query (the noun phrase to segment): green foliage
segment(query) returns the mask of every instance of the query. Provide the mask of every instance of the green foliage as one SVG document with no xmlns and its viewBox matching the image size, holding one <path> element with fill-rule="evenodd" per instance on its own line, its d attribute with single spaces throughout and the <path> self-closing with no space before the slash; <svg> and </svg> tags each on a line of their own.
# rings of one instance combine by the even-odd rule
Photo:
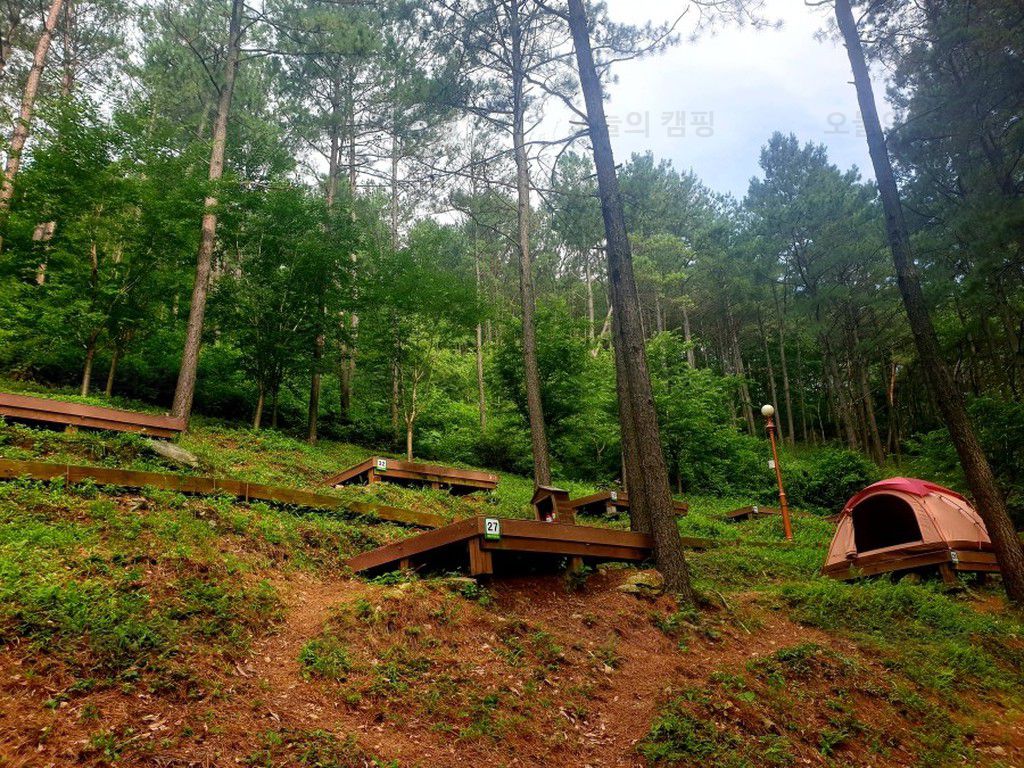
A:
<svg viewBox="0 0 1024 768">
<path fill-rule="evenodd" d="M 978 429 L 978 436 L 995 473 L 1011 514 L 1019 529 L 1024 523 L 1024 403 L 1003 401 L 993 398 L 982 397 L 971 400 L 969 404 L 970 413 Z M 956 453 L 945 429 L 938 429 L 921 435 L 908 443 L 909 465 L 914 475 L 925 477 L 960 490 L 966 490 L 966 483 Z"/>
<path fill-rule="evenodd" d="M 332 635 L 322 635 L 307 642 L 300 651 L 298 659 L 304 675 L 308 678 L 312 676 L 335 681 L 340 681 L 345 679 L 352 666 L 351 658 L 347 649 L 338 638 Z"/>
<path fill-rule="evenodd" d="M 881 477 L 880 469 L 861 453 L 837 448 L 825 448 L 816 451 L 794 454 L 792 461 L 789 455 L 783 454 L 784 479 L 786 490 L 791 504 L 798 507 L 819 509 L 831 514 L 838 513 L 852 496 Z M 769 502 L 774 501 L 773 494 L 762 497 Z"/>
<path fill-rule="evenodd" d="M 866 640 L 905 674 L 922 685 L 941 690 L 965 689 L 977 685 L 994 689 L 1008 689 L 1021 684 L 1022 654 L 1019 643 L 1020 629 L 1018 625 L 977 611 L 940 592 L 938 586 L 878 581 L 848 584 L 828 579 L 784 586 L 779 593 L 798 620 L 814 626 L 847 632 Z"/>
<path fill-rule="evenodd" d="M 646 759 L 655 765 L 680 765 L 709 761 L 718 766 L 737 768 L 752 766 L 751 762 L 737 753 L 740 742 L 736 736 L 720 730 L 713 721 L 697 718 L 688 711 L 685 702 L 675 701 L 662 709 L 646 736 L 638 745 L 638 751 Z"/>
<path fill-rule="evenodd" d="M 732 422 L 729 400 L 734 383 L 706 369 L 694 369 L 688 365 L 682 340 L 674 333 L 664 333 L 655 337 L 648 347 L 663 445 L 671 476 L 676 476 L 686 493 L 709 492 L 722 494 L 754 490 L 764 486 L 763 458 L 757 453 L 762 446 L 739 435 Z"/>
<path fill-rule="evenodd" d="M 398 768 L 395 762 L 380 762 L 360 747 L 354 736 L 350 735 L 343 738 L 325 730 L 299 730 L 291 729 L 283 731 L 267 731 L 259 736 L 260 748 L 244 759 L 244 765 L 254 768 L 272 768 L 285 760 L 290 764 L 312 768 L 365 768 L 372 766 L 379 768 Z"/>
</svg>

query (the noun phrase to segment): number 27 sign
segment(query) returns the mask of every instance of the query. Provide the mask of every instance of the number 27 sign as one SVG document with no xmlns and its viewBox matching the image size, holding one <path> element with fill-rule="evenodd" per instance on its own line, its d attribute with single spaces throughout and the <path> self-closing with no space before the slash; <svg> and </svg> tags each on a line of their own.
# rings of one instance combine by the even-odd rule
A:
<svg viewBox="0 0 1024 768">
<path fill-rule="evenodd" d="M 499 540 L 501 537 L 501 527 L 500 520 L 496 518 L 486 518 L 484 522 L 484 538 L 487 540 Z"/>
</svg>

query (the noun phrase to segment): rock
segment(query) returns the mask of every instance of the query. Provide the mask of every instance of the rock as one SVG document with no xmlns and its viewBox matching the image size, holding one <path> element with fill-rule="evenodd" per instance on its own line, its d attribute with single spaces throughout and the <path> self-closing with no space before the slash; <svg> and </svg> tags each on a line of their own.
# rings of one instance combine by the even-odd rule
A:
<svg viewBox="0 0 1024 768">
<path fill-rule="evenodd" d="M 642 571 L 633 574 L 626 578 L 623 584 L 617 587 L 618 591 L 628 594 L 645 597 L 654 597 L 663 593 L 663 577 L 657 571 Z"/>
<path fill-rule="evenodd" d="M 145 440 L 146 447 L 154 453 L 175 464 L 192 468 L 196 468 L 200 466 L 199 460 L 195 455 L 173 443 L 165 441 L 151 440 Z"/>
<path fill-rule="evenodd" d="M 663 591 L 664 580 L 661 574 L 656 571 L 640 571 L 628 577 L 624 583 L 634 585 L 642 589 L 658 592 Z"/>
</svg>

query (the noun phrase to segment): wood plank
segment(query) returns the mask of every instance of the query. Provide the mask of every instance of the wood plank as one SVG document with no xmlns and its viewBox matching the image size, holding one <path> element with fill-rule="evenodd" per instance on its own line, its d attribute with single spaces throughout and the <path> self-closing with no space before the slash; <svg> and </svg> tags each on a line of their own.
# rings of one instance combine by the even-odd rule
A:
<svg viewBox="0 0 1024 768">
<path fill-rule="evenodd" d="M 915 552 L 907 554 L 891 553 L 866 561 L 861 557 L 860 562 L 846 563 L 823 567 L 822 574 L 845 580 L 936 565 L 951 564 L 951 553 L 947 548 L 936 551 Z M 960 562 L 955 566 L 956 570 L 965 572 L 980 571 L 992 572 L 999 570 L 994 554 L 990 552 L 969 551 L 963 552 L 956 550 Z"/>
<path fill-rule="evenodd" d="M 438 515 L 365 502 L 348 502 L 337 497 L 309 492 L 301 489 L 275 487 L 241 481 L 198 476 L 168 474 L 145 471 L 0 459 L 0 478 L 28 477 L 39 480 L 49 480 L 64 476 L 70 484 L 90 479 L 96 483 L 129 488 L 152 487 L 186 493 L 205 495 L 226 494 L 247 500 L 257 500 L 327 510 L 349 510 L 357 514 L 372 515 L 384 520 L 430 528 L 440 528 L 445 521 Z"/>
<path fill-rule="evenodd" d="M 0 460 L 0 479 L 14 479 L 22 477 L 26 477 L 37 480 L 51 480 L 61 476 L 66 478 L 68 471 L 68 465 L 33 461 L 7 460 Z"/>
<path fill-rule="evenodd" d="M 497 486 L 498 476 L 486 472 L 449 467 L 374 456 L 326 479 L 324 483 L 330 485 L 339 485 L 362 480 L 365 474 L 366 481 L 371 483 L 379 480 L 398 479 L 426 483 L 438 483 L 456 488 L 468 488 L 486 490 L 491 490 Z M 386 461 L 387 468 L 383 470 L 376 469 L 378 460 Z"/>
<path fill-rule="evenodd" d="M 597 527 L 514 519 L 503 519 L 501 523 L 502 531 L 502 538 L 513 537 L 551 541 L 570 541 L 597 544 L 606 544 L 639 548 L 653 548 L 653 540 L 650 536 L 630 531 L 624 531 Z"/>
<path fill-rule="evenodd" d="M 456 487 L 461 487 L 488 490 L 495 488 L 496 484 L 469 478 L 465 478 L 435 471 L 429 472 L 421 472 L 404 469 L 393 469 L 389 466 L 388 470 L 384 471 L 373 469 L 378 480 L 388 481 L 394 479 L 404 480 L 429 484 L 441 484 Z"/>
<path fill-rule="evenodd" d="M 564 540 L 555 541 L 542 539 L 509 538 L 503 537 L 498 541 L 484 541 L 481 546 L 488 551 L 509 551 L 542 554 L 589 557 L 610 560 L 618 560 L 642 562 L 650 557 L 652 553 L 651 548 L 604 544 L 597 544 Z"/>
<path fill-rule="evenodd" d="M 324 480 L 323 484 L 332 486 L 344 484 L 356 479 L 363 474 L 369 472 L 373 466 L 375 461 L 375 457 L 371 457 Z"/>
<path fill-rule="evenodd" d="M 612 491 L 606 490 L 572 500 L 568 503 L 577 512 L 594 516 L 604 514 L 608 506 L 614 507 L 618 512 L 628 512 L 630 505 L 628 493 L 624 491 L 616 491 L 616 500 L 611 498 Z M 673 499 L 673 507 L 676 515 L 684 515 L 688 513 L 688 503 Z"/>
<path fill-rule="evenodd" d="M 40 397 L 0 392 L 0 414 L 18 418 L 123 431 L 135 431 L 159 436 L 172 437 L 186 428 L 185 420 L 167 415 L 151 414 Z"/>
<path fill-rule="evenodd" d="M 488 575 L 493 574 L 493 562 L 491 553 L 482 549 L 480 536 L 474 536 L 468 540 L 467 544 L 469 555 L 469 570 L 471 576 Z"/>
<path fill-rule="evenodd" d="M 425 533 L 402 540 L 353 557 L 346 564 L 357 572 L 399 562 L 403 559 L 464 541 L 478 535 L 476 518 L 468 518 Z"/>
<path fill-rule="evenodd" d="M 498 476 L 485 471 L 468 469 L 394 459 L 383 457 L 374 457 L 374 464 L 377 458 L 385 458 L 387 465 L 387 472 L 398 470 L 428 474 L 437 474 L 443 476 L 496 484 L 499 480 Z"/>
</svg>

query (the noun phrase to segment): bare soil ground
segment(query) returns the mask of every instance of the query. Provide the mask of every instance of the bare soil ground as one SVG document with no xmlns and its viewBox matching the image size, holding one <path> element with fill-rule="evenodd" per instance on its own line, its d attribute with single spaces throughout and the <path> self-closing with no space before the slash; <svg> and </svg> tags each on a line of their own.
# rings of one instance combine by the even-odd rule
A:
<svg viewBox="0 0 1024 768">
<path fill-rule="evenodd" d="M 789 765 L 912 766 L 921 756 L 920 723 L 889 696 L 885 668 L 850 643 L 794 623 L 753 595 L 732 596 L 709 622 L 665 628 L 673 608 L 667 599 L 642 599 L 616 590 L 627 572 L 613 570 L 592 576 L 584 592 L 569 594 L 558 576 L 502 580 L 482 597 L 463 582 L 383 586 L 343 577 L 323 578 L 303 572 L 277 573 L 274 580 L 285 605 L 281 621 L 255 642 L 245 657 L 200 656 L 189 671 L 195 683 L 164 692 L 135 688 L 69 691 L 77 680 L 12 645 L 0 652 L 0 766 L 138 765 L 153 766 L 309 765 L 360 766 L 371 753 L 384 764 L 443 768 L 469 766 L 645 766 L 637 748 L 668 699 L 681 694 L 719 731 L 756 739 L 787 739 Z M 958 716 L 971 724 L 978 764 L 1024 766 L 1024 714 L 990 700 L 965 703 Z M 318 677 L 299 661 L 308 642 L 329 634 L 346 647 L 349 671 L 335 680 Z M 335 735 L 340 743 L 354 736 L 353 750 L 318 751 L 314 746 Z M 783 667 L 776 652 L 803 648 L 800 666 Z M 823 734 L 836 730 L 839 715 L 847 724 L 828 750 L 823 750 Z M 780 765 L 769 754 L 751 764 Z"/>
</svg>

